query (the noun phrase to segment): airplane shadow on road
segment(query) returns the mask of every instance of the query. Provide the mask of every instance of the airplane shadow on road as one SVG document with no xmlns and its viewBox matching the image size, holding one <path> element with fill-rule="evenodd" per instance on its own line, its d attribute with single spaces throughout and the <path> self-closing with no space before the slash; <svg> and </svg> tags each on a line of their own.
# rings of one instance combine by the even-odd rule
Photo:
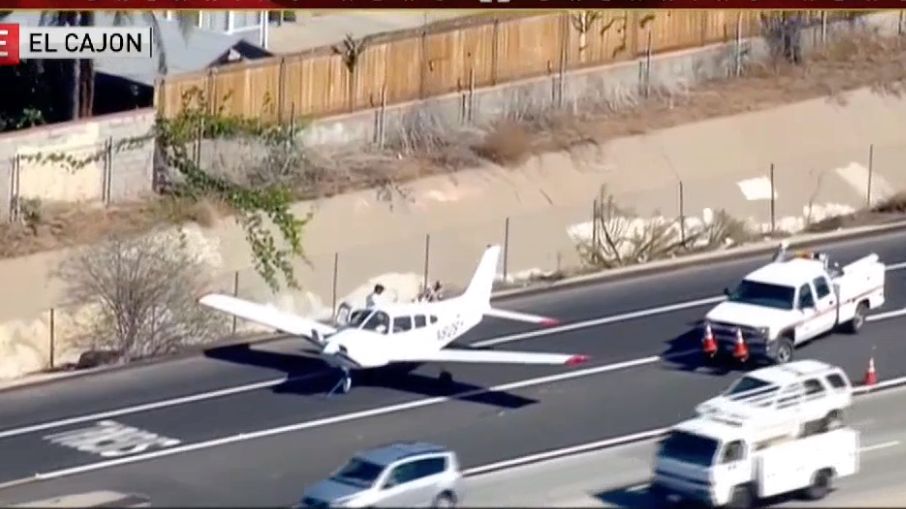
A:
<svg viewBox="0 0 906 509">
<path fill-rule="evenodd" d="M 378 387 L 430 397 L 444 397 L 510 409 L 522 408 L 539 401 L 505 392 L 491 391 L 487 388 L 454 380 L 451 384 L 444 385 L 436 377 L 414 372 L 420 365 L 416 363 L 399 363 L 387 367 L 353 372 L 353 392 L 359 387 Z M 340 372 L 331 368 L 321 360 L 301 353 L 284 353 L 252 348 L 248 343 L 210 349 L 205 352 L 206 357 L 232 363 L 278 370 L 286 373 L 287 380 L 271 389 L 277 394 L 296 394 L 304 396 L 323 396 L 333 389 L 340 377 Z"/>
</svg>

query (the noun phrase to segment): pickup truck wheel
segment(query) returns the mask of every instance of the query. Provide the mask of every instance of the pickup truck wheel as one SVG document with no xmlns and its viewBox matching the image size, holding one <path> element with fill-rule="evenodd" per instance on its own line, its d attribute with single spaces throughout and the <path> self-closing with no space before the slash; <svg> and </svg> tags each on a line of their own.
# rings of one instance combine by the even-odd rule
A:
<svg viewBox="0 0 906 509">
<path fill-rule="evenodd" d="M 728 509 L 748 509 L 752 507 L 753 503 L 753 498 L 751 490 L 748 486 L 737 486 L 733 491 L 730 499 L 727 505 Z"/>
<path fill-rule="evenodd" d="M 849 333 L 858 334 L 864 325 L 868 311 L 868 305 L 864 302 L 858 303 L 858 305 L 854 313 L 853 319 L 848 322 L 846 328 Z"/>
<path fill-rule="evenodd" d="M 806 490 L 805 494 L 808 499 L 813 500 L 819 500 L 824 498 L 830 491 L 832 482 L 832 473 L 826 469 L 816 472 L 813 477 L 812 483 Z"/>
<path fill-rule="evenodd" d="M 774 358 L 777 364 L 784 364 L 790 362 L 794 355 L 794 345 L 791 339 L 784 337 L 777 339 L 778 343 Z"/>
<path fill-rule="evenodd" d="M 435 508 L 452 508 L 456 507 L 456 498 L 451 494 L 446 492 L 437 496 L 433 502 L 432 507 Z"/>
</svg>

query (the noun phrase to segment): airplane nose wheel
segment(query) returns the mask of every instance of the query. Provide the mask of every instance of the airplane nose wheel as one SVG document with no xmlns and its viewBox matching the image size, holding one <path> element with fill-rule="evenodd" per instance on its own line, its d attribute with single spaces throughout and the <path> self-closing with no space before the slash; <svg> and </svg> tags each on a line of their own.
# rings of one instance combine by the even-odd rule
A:
<svg viewBox="0 0 906 509">
<path fill-rule="evenodd" d="M 441 385 L 447 387 L 451 386 L 453 383 L 453 375 L 448 371 L 444 370 L 440 372 L 438 379 Z"/>
<path fill-rule="evenodd" d="M 341 394 L 345 394 L 349 392 L 351 388 L 352 384 L 352 379 L 348 368 L 341 368 L 342 373 L 342 377 L 328 394 L 328 396 L 332 395 L 338 392 Z"/>
</svg>

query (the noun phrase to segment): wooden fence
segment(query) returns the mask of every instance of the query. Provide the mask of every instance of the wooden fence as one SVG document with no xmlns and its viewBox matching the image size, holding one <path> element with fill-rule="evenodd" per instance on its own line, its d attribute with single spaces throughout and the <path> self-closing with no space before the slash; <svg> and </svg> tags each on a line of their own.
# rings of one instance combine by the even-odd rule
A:
<svg viewBox="0 0 906 509">
<path fill-rule="evenodd" d="M 314 118 L 426 98 L 451 92 L 634 59 L 644 55 L 702 46 L 758 35 L 760 10 L 606 10 L 513 15 L 490 13 L 433 25 L 427 28 L 365 38 L 356 58 L 341 45 L 316 49 L 302 53 L 228 65 L 200 73 L 183 75 L 157 83 L 156 107 L 161 114 L 171 117 L 179 112 L 185 91 L 197 86 L 227 114 L 283 121 L 300 116 Z"/>
</svg>

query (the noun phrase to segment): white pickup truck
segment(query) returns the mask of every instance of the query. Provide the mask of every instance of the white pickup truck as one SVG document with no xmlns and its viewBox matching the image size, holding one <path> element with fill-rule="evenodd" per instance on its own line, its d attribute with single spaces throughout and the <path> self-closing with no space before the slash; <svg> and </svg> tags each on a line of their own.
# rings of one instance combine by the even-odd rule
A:
<svg viewBox="0 0 906 509">
<path fill-rule="evenodd" d="M 885 282 L 886 268 L 876 254 L 870 254 L 841 268 L 837 264 L 830 268 L 825 254 L 809 253 L 787 256 L 783 244 L 774 261 L 748 274 L 733 291 L 725 290 L 728 299 L 718 304 L 706 314 L 703 329 L 711 331 L 717 344 L 717 353 L 733 352 L 741 334 L 748 353 L 742 360 L 750 356 L 775 363 L 786 363 L 792 359 L 795 347 L 843 325 L 850 333 L 858 333 L 864 324 L 868 311 L 882 306 L 885 301 Z"/>
<path fill-rule="evenodd" d="M 859 431 L 846 427 L 798 438 L 766 441 L 756 439 L 744 428 L 702 417 L 698 417 L 675 425 L 661 442 L 656 454 L 653 478 L 649 488 L 650 493 L 669 502 L 694 501 L 714 507 L 749 508 L 760 499 L 802 491 L 810 499 L 821 499 L 829 492 L 834 479 L 855 474 L 859 468 Z"/>
</svg>

